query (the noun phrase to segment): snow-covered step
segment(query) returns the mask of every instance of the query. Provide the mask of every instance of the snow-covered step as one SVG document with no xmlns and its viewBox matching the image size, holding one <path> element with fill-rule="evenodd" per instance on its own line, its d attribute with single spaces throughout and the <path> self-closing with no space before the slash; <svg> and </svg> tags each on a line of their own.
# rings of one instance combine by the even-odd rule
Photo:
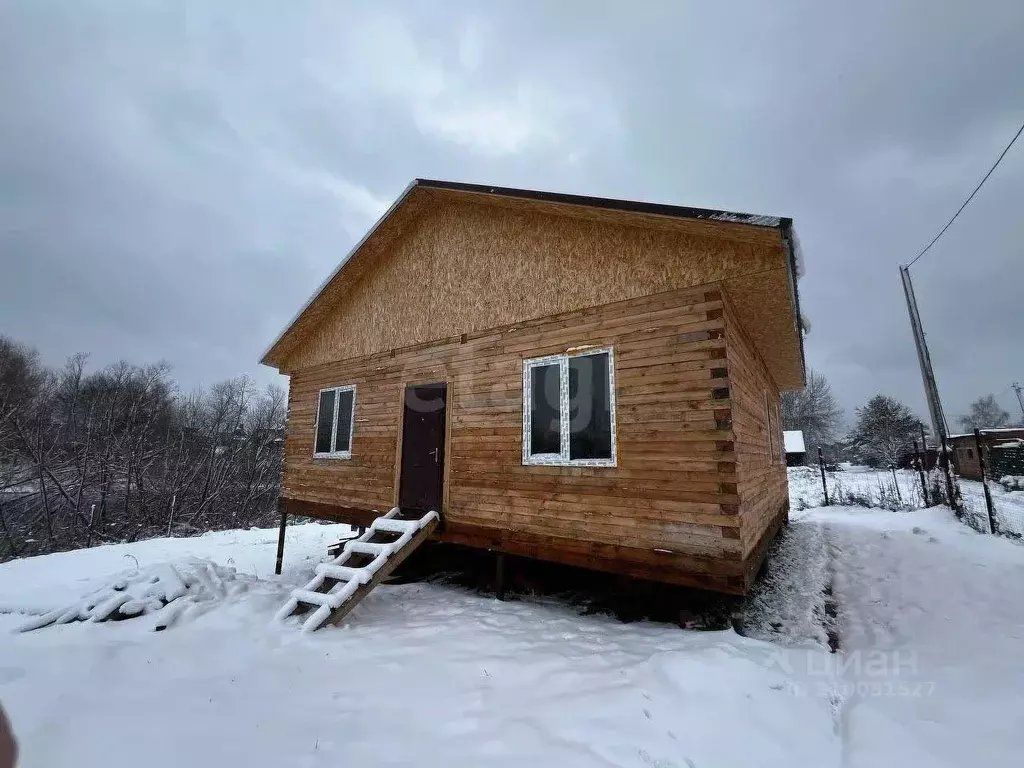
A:
<svg viewBox="0 0 1024 768">
<path fill-rule="evenodd" d="M 345 547 L 345 552 L 350 553 L 372 555 L 376 556 L 387 553 L 390 546 L 389 544 L 366 542 L 357 540 L 348 543 Z"/>
<path fill-rule="evenodd" d="M 368 572 L 366 568 L 357 568 L 329 563 L 324 563 L 316 566 L 316 572 L 318 576 L 334 579 L 340 581 L 355 581 L 358 583 L 365 583 L 372 574 Z"/>
<path fill-rule="evenodd" d="M 415 520 L 396 520 L 400 510 L 396 507 L 383 516 L 378 517 L 360 537 L 346 543 L 341 554 L 332 561 L 318 565 L 313 579 L 303 589 L 295 589 L 277 615 L 279 621 L 299 611 L 303 605 L 315 607 L 302 622 L 302 631 L 312 631 L 327 623 L 337 623 L 370 591 L 385 578 L 421 544 L 429 538 L 439 522 L 438 513 L 431 511 Z M 369 563 L 360 567 L 345 565 L 352 555 L 365 555 L 374 557 Z M 370 542 L 380 531 L 400 534 L 398 539 L 389 543 Z M 324 582 L 331 578 L 333 587 Z"/>
<path fill-rule="evenodd" d="M 291 594 L 294 599 L 298 601 L 320 606 L 329 605 L 330 601 L 330 596 L 326 593 L 313 591 L 308 589 L 294 589 Z"/>
<path fill-rule="evenodd" d="M 416 520 L 412 521 L 383 518 L 378 518 L 370 527 L 377 531 L 402 534 L 408 532 L 416 532 L 419 528 L 420 521 Z"/>
</svg>

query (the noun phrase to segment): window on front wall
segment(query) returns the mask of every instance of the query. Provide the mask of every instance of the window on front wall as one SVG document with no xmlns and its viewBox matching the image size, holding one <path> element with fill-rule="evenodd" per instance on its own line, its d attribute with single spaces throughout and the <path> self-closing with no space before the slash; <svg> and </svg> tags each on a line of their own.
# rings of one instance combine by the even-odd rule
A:
<svg viewBox="0 0 1024 768">
<path fill-rule="evenodd" d="M 523 464 L 542 465 L 614 466 L 616 462 L 615 435 L 613 353 L 609 348 L 524 361 L 523 389 L 524 395 Z"/>
<path fill-rule="evenodd" d="M 355 385 L 349 385 L 320 390 L 318 404 L 316 423 L 314 457 L 351 458 L 351 445 L 354 420 L 354 407 Z"/>
</svg>

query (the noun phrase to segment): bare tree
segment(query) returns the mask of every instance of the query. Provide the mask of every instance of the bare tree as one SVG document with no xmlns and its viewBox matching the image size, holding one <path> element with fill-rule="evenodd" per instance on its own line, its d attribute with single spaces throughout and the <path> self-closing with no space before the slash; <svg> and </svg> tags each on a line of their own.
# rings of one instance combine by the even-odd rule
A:
<svg viewBox="0 0 1024 768">
<path fill-rule="evenodd" d="M 782 393 L 782 422 L 785 430 L 799 430 L 803 432 L 806 445 L 812 449 L 834 442 L 840 427 L 843 412 L 836 402 L 826 377 L 815 370 L 810 369 L 805 389 Z"/>
<path fill-rule="evenodd" d="M 207 390 L 181 396 L 176 390 L 166 363 L 140 367 L 123 361 L 88 374 L 85 355 L 74 355 L 60 371 L 50 371 L 41 365 L 37 352 L 0 336 L 0 545 L 0 559 L 156 535 L 187 534 L 241 525 L 271 524 L 275 513 L 279 486 L 286 399 L 279 387 L 257 392 L 248 377 L 223 381 Z"/>
<path fill-rule="evenodd" d="M 998 404 L 993 395 L 990 394 L 979 398 L 970 405 L 968 414 L 960 417 L 958 421 L 965 431 L 973 431 L 973 429 L 994 429 L 1006 427 L 1011 424 L 1011 415 Z"/>
</svg>

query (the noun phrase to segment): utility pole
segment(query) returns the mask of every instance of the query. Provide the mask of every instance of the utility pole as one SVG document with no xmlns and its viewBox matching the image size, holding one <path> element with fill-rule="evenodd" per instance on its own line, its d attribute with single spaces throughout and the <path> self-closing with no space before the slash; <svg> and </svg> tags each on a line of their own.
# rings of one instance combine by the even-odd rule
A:
<svg viewBox="0 0 1024 768">
<path fill-rule="evenodd" d="M 1022 412 L 1022 416 L 1024 416 L 1024 395 L 1021 394 L 1024 389 L 1019 383 L 1015 382 L 1012 386 L 1015 392 Z"/>
<path fill-rule="evenodd" d="M 900 265 L 900 270 L 912 328 L 932 423 L 941 450 L 940 461 L 946 483 L 948 502 L 955 511 L 960 511 L 952 477 L 947 446 L 948 431 L 921 322 L 908 266 Z"/>
<path fill-rule="evenodd" d="M 948 436 L 946 423 L 922 326 L 908 266 L 899 266 L 920 366 L 933 429 L 940 440 Z"/>
</svg>

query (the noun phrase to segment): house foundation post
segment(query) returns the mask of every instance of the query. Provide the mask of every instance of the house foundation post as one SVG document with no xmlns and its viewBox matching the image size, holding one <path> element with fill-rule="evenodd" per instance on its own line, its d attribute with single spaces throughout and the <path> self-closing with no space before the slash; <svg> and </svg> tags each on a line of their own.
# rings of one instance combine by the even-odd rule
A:
<svg viewBox="0 0 1024 768">
<path fill-rule="evenodd" d="M 284 548 L 286 527 L 287 523 L 287 512 L 285 508 L 283 500 L 278 503 L 280 514 L 279 534 L 276 559 L 275 574 L 280 575 L 282 571 Z"/>
<path fill-rule="evenodd" d="M 498 552 L 496 555 L 496 586 L 497 600 L 505 601 L 506 581 L 506 556 L 504 552 Z"/>
</svg>

